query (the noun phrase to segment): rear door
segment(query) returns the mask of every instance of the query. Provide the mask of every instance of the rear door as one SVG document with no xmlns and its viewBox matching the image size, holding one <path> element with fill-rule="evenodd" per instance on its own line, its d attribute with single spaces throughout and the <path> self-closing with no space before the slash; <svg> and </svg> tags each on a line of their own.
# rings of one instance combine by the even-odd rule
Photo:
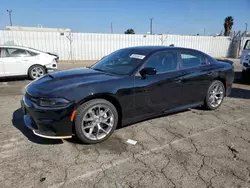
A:
<svg viewBox="0 0 250 188">
<path fill-rule="evenodd" d="M 141 116 L 149 114 L 153 114 L 159 112 L 172 109 L 180 105 L 180 102 L 182 94 L 182 86 L 179 81 L 182 73 L 179 69 L 179 66 L 177 56 L 177 52 L 171 51 L 164 51 L 162 52 L 158 52 L 152 55 L 145 63 L 142 68 L 147 67 L 155 68 L 157 72 L 156 75 L 149 75 L 145 78 L 142 78 L 138 72 L 135 77 L 135 85 L 134 94 L 135 102 L 136 116 Z"/>
<path fill-rule="evenodd" d="M 4 63 L 4 68 L 6 76 L 22 75 L 26 75 L 27 73 L 27 71 L 30 65 L 30 62 L 32 59 L 31 55 L 27 51 L 23 49 L 13 48 L 3 48 L 4 50 L 4 54 L 2 58 L 1 58 Z"/>
<path fill-rule="evenodd" d="M 180 51 L 179 56 L 181 60 L 181 66 L 180 66 L 183 74 L 182 78 L 183 92 L 183 97 L 184 105 L 194 104 L 203 101 L 205 97 L 210 83 L 212 82 L 214 74 L 213 69 L 213 65 L 209 63 L 209 62 L 205 56 L 201 53 L 195 51 L 189 50 L 184 50 Z"/>
</svg>

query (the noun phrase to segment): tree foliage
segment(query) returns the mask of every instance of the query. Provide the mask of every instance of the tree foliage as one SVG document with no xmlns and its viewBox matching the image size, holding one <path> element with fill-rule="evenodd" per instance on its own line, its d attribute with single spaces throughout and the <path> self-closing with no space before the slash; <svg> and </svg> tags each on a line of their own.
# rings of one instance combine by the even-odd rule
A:
<svg viewBox="0 0 250 188">
<path fill-rule="evenodd" d="M 224 23 L 224 36 L 229 36 L 233 25 L 234 24 L 234 20 L 232 16 L 229 16 L 225 18 Z"/>
<path fill-rule="evenodd" d="M 128 29 L 123 33 L 126 34 L 135 34 L 135 31 L 132 29 Z"/>
</svg>

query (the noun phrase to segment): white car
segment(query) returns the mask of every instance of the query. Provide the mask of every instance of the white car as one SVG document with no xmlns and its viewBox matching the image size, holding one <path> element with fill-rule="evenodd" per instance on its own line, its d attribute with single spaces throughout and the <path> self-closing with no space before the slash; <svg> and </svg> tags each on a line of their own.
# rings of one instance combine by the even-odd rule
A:
<svg viewBox="0 0 250 188">
<path fill-rule="evenodd" d="M 0 77 L 24 76 L 28 76 L 28 77 L 33 80 L 39 78 L 48 72 L 51 71 L 57 70 L 57 66 L 58 60 L 59 59 L 58 55 L 38 50 L 31 48 L 20 46 L 1 46 L 0 44 Z"/>
<path fill-rule="evenodd" d="M 242 75 L 243 79 L 247 79 L 247 77 L 250 77 L 250 40 L 247 40 L 244 45 L 244 46 L 240 59 L 240 64 L 242 64 Z"/>
</svg>

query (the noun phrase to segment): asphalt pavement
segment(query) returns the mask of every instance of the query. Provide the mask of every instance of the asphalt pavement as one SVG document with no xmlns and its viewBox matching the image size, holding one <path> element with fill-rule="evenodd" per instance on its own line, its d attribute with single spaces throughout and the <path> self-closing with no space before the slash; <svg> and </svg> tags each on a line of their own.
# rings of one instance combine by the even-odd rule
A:
<svg viewBox="0 0 250 188">
<path fill-rule="evenodd" d="M 14 80 L 3 80 L 0 85 L 0 187 L 7 188 L 23 187 L 28 188 L 39 188 L 48 187 L 53 188 L 66 187 L 75 188 L 102 187 L 109 188 L 150 187 L 165 188 L 172 187 L 201 188 L 205 187 L 246 188 L 250 187 L 250 86 L 240 80 L 240 66 L 238 60 L 235 60 L 236 79 L 230 96 L 225 99 L 221 107 L 214 111 L 205 111 L 201 109 L 193 109 L 137 123 L 118 130 L 106 141 L 95 145 L 83 145 L 76 138 L 65 140 L 50 140 L 37 137 L 25 127 L 22 119 L 23 115 L 20 108 L 20 102 L 25 86 L 31 81 L 22 79 Z M 61 64 L 60 69 L 85 66 L 83 64 Z M 129 139 L 137 141 L 134 146 L 125 142 Z"/>
</svg>

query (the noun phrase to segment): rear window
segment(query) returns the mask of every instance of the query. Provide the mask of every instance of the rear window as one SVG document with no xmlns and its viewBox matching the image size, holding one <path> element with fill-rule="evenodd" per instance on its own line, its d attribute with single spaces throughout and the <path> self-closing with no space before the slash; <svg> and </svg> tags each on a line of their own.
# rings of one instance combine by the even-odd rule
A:
<svg viewBox="0 0 250 188">
<path fill-rule="evenodd" d="M 31 56 L 35 56 L 39 54 L 34 52 L 28 51 L 27 51 Z"/>
<path fill-rule="evenodd" d="M 193 54 L 187 53 L 181 53 L 182 63 L 182 68 L 185 68 L 196 67 L 201 65 L 202 59 L 200 55 Z"/>
</svg>

